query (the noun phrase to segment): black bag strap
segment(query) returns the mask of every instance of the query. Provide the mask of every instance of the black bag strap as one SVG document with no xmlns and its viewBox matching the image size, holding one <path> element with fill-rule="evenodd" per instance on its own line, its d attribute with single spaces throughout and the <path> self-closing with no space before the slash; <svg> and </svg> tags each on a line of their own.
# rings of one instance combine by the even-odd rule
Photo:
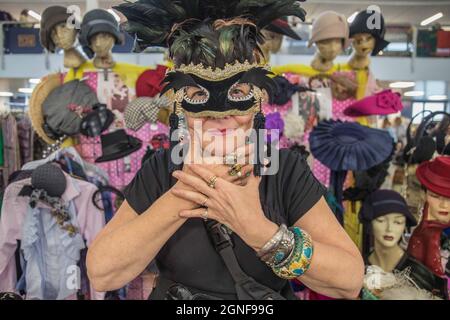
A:
<svg viewBox="0 0 450 320">
<path fill-rule="evenodd" d="M 233 245 L 232 240 L 225 226 L 213 220 L 206 220 L 205 225 L 206 229 L 215 248 L 223 260 L 235 283 L 236 292 L 239 300 L 285 300 L 287 299 L 280 294 L 272 289 L 260 284 L 244 272 L 240 266 L 233 249 Z"/>
</svg>

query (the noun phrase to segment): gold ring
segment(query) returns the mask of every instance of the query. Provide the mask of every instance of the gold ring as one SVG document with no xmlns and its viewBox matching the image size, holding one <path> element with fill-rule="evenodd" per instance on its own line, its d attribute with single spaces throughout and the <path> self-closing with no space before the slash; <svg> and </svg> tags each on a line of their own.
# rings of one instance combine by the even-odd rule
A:
<svg viewBox="0 0 450 320">
<path fill-rule="evenodd" d="M 242 167 L 243 166 L 239 164 L 235 164 L 231 169 L 229 172 L 229 175 L 231 176 L 235 176 L 237 175 L 238 177 L 240 172 L 241 174 Z"/>
<path fill-rule="evenodd" d="M 206 221 L 208 220 L 208 208 L 205 208 L 205 210 L 203 214 L 201 215 L 205 222 Z"/>
<path fill-rule="evenodd" d="M 218 178 L 217 176 L 214 176 L 210 178 L 208 182 L 208 186 L 214 189 L 215 187 L 216 182 Z"/>
</svg>

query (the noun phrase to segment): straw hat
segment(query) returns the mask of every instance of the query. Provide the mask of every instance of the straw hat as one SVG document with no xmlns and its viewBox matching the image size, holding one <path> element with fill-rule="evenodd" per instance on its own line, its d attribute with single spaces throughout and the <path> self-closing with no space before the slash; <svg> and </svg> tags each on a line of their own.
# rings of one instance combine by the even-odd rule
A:
<svg viewBox="0 0 450 320">
<path fill-rule="evenodd" d="M 32 93 L 30 100 L 29 107 L 29 115 L 33 128 L 40 138 L 41 138 L 48 144 L 53 144 L 57 142 L 50 138 L 45 132 L 43 128 L 44 122 L 44 118 L 43 114 L 42 105 L 45 100 L 51 92 L 62 84 L 62 73 L 54 73 L 42 78 L 40 83 L 36 86 Z"/>
</svg>

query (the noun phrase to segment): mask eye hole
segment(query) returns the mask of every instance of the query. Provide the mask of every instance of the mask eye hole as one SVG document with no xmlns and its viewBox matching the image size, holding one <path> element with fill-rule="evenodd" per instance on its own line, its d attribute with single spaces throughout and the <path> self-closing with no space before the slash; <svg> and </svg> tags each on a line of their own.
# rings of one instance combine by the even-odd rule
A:
<svg viewBox="0 0 450 320">
<path fill-rule="evenodd" d="M 202 104 L 206 103 L 209 99 L 210 95 L 209 91 L 205 88 L 199 85 L 198 87 L 186 87 L 184 90 L 184 100 L 190 104 Z"/>
<path fill-rule="evenodd" d="M 237 102 L 242 101 L 247 101 L 253 98 L 254 96 L 254 91 L 251 85 L 246 83 L 236 83 L 232 86 L 231 86 L 228 92 L 228 99 L 231 101 Z"/>
</svg>

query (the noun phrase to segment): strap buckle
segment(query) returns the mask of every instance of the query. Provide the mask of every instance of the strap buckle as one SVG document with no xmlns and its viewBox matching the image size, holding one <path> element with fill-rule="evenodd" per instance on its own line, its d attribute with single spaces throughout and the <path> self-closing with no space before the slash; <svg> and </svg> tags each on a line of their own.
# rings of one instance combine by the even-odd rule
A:
<svg viewBox="0 0 450 320">
<path fill-rule="evenodd" d="M 207 229 L 211 239 L 217 251 L 219 252 L 225 248 L 229 247 L 233 247 L 233 243 L 229 233 L 228 232 L 227 227 L 222 224 L 218 222 L 209 220 L 205 222 L 205 225 Z"/>
</svg>

